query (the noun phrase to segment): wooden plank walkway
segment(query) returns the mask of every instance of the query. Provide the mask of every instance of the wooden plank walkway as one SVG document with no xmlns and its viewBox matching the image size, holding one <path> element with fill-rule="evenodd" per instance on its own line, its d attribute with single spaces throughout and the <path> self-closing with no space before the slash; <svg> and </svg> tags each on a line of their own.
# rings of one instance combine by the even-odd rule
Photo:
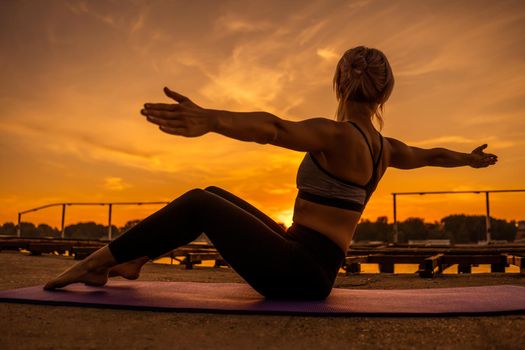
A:
<svg viewBox="0 0 525 350">
<path fill-rule="evenodd" d="M 370 246 L 358 245 L 350 246 L 343 267 L 347 274 L 356 274 L 361 272 L 361 264 L 378 264 L 380 273 L 393 273 L 395 264 L 418 264 L 420 269 L 416 272 L 423 278 L 431 278 L 440 273 L 452 265 L 458 264 L 458 273 L 471 273 L 472 265 L 491 264 L 491 272 L 505 272 L 505 268 L 511 265 L 517 266 L 520 270 L 521 275 L 525 275 L 525 244 L 508 244 L 504 245 L 470 245 L 439 247 L 411 247 L 400 245 L 378 245 Z M 79 240 L 48 238 L 20 238 L 12 236 L 0 236 L 0 250 L 27 250 L 32 255 L 40 255 L 44 253 L 55 253 L 62 254 L 67 252 L 78 260 L 84 258 L 107 243 L 107 240 Z M 176 249 L 165 256 L 177 261 L 188 269 L 205 261 L 215 261 L 214 267 L 228 266 L 227 262 L 223 259 L 213 246 L 207 244 L 193 243 Z"/>
</svg>

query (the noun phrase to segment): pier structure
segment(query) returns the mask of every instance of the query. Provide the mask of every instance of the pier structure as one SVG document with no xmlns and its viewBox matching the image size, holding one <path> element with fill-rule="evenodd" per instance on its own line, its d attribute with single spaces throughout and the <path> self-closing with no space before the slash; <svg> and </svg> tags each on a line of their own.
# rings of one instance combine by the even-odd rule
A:
<svg viewBox="0 0 525 350">
<path fill-rule="evenodd" d="M 521 241 L 509 244 L 500 244 L 491 240 L 489 193 L 525 192 L 525 188 L 504 190 L 455 191 L 393 192 L 393 242 L 379 242 L 375 244 L 352 244 L 347 252 L 343 268 L 347 274 L 356 274 L 361 272 L 361 264 L 378 264 L 380 273 L 393 273 L 395 264 L 417 264 L 420 268 L 416 271 L 422 278 L 431 278 L 453 265 L 458 265 L 458 273 L 471 273 L 472 267 L 481 264 L 490 264 L 492 272 L 505 272 L 505 268 L 512 265 L 518 267 L 521 275 L 525 275 L 525 244 Z M 73 255 L 75 259 L 82 259 L 112 240 L 112 210 L 115 205 L 135 205 L 168 204 L 169 202 L 155 201 L 157 202 L 109 202 L 89 203 L 83 202 L 53 203 L 19 212 L 16 236 L 0 235 L 0 250 L 13 250 L 26 251 L 33 255 L 40 255 L 44 253 Z M 398 196 L 407 195 L 448 194 L 458 194 L 460 193 L 485 194 L 486 217 L 485 234 L 486 240 L 480 244 L 440 244 L 427 245 L 422 242 L 413 242 L 416 244 L 398 244 L 397 205 Z M 65 237 L 65 223 L 66 207 L 75 205 L 108 206 L 108 230 L 106 239 L 97 240 L 75 239 Z M 21 231 L 21 215 L 55 206 L 62 206 L 61 237 L 25 237 Z M 213 246 L 208 242 L 196 242 L 178 248 L 167 254 L 173 261 L 177 261 L 188 269 L 205 261 L 214 261 L 215 268 L 228 265 Z"/>
<path fill-rule="evenodd" d="M 170 202 L 162 201 L 149 201 L 145 202 L 77 202 L 57 203 L 53 203 L 37 207 L 22 211 L 18 212 L 17 229 L 17 237 L 22 237 L 21 226 L 22 215 L 25 214 L 52 207 L 60 206 L 62 207 L 61 216 L 61 238 L 64 239 L 65 237 L 65 226 L 66 206 L 108 206 L 108 240 L 112 240 L 112 212 L 114 206 L 125 205 L 135 205 L 139 206 L 144 205 L 150 205 L 167 204 Z"/>
<path fill-rule="evenodd" d="M 505 272 L 505 268 L 513 265 L 519 267 L 521 275 L 525 275 L 525 244 L 480 245 L 464 245 L 440 247 L 411 246 L 394 245 L 390 244 L 377 246 L 360 244 L 350 246 L 342 267 L 348 275 L 361 273 L 361 264 L 378 264 L 380 273 L 394 273 L 394 266 L 401 264 L 418 264 L 419 268 L 417 272 L 422 278 L 431 278 L 453 265 L 458 264 L 458 273 L 471 273 L 471 268 L 480 264 L 490 264 L 492 272 Z M 31 255 L 40 255 L 44 253 L 73 255 L 76 260 L 82 259 L 109 242 L 108 240 L 89 240 L 26 238 L 20 238 L 13 236 L 0 236 L 0 250 L 10 250 L 27 251 Z M 205 261 L 214 261 L 214 267 L 229 266 L 226 262 L 211 244 L 204 242 L 200 243 L 194 243 L 175 249 L 165 256 L 177 261 L 188 269 Z"/>
<path fill-rule="evenodd" d="M 485 217 L 485 242 L 478 242 L 481 244 L 488 244 L 491 240 L 490 206 L 489 193 L 504 193 L 521 192 L 525 192 L 525 189 L 507 189 L 505 190 L 480 190 L 458 191 L 429 191 L 407 192 L 392 192 L 393 204 L 393 242 L 396 243 L 398 242 L 398 233 L 397 216 L 397 197 L 405 195 L 421 195 L 454 194 L 464 194 L 468 193 L 477 194 L 485 193 L 485 210 L 486 208 Z"/>
</svg>

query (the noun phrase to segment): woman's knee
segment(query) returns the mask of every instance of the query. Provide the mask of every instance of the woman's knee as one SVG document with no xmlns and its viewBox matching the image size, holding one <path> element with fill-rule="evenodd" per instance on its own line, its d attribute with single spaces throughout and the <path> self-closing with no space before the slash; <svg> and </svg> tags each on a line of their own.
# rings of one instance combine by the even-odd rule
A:
<svg viewBox="0 0 525 350">
<path fill-rule="evenodd" d="M 218 186 L 210 185 L 211 186 L 207 186 L 204 190 L 209 192 L 216 193 L 220 193 L 224 192 L 224 190 Z"/>
<path fill-rule="evenodd" d="M 179 197 L 191 198 L 200 197 L 204 194 L 205 194 L 205 190 L 204 190 L 201 188 L 194 188 L 192 189 L 187 191 L 180 196 Z"/>
<path fill-rule="evenodd" d="M 200 188 L 194 188 L 187 191 L 178 197 L 171 201 L 168 205 L 172 207 L 179 207 L 183 202 L 185 206 L 195 204 L 202 203 L 205 196 L 209 195 L 210 193 Z"/>
</svg>

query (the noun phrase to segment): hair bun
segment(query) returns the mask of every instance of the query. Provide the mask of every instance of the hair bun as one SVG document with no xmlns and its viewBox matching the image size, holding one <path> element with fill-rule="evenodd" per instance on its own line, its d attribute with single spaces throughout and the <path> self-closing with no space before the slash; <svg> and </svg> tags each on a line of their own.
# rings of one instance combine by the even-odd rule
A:
<svg viewBox="0 0 525 350">
<path fill-rule="evenodd" d="M 381 110 L 383 105 L 389 97 L 392 91 L 394 83 L 394 79 L 391 67 L 384 53 L 379 50 L 362 46 L 357 46 L 346 51 L 341 58 L 337 65 L 333 81 L 334 89 L 339 102 L 338 113 L 340 115 L 344 104 L 348 101 L 369 102 L 379 104 Z M 380 112 L 375 113 L 381 121 Z"/>
<path fill-rule="evenodd" d="M 352 72 L 356 74 L 357 75 L 362 75 L 367 69 L 368 65 L 366 61 L 364 61 L 366 62 L 359 67 L 356 67 L 352 65 Z"/>
</svg>

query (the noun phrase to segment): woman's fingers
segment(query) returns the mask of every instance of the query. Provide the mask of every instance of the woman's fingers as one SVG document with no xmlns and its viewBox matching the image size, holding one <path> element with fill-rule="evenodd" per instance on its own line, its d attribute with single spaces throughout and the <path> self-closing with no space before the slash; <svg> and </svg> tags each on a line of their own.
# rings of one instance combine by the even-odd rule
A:
<svg viewBox="0 0 525 350">
<path fill-rule="evenodd" d="M 482 145 L 475 148 L 472 152 L 473 153 L 483 153 L 483 150 L 488 146 L 486 143 Z"/>
<path fill-rule="evenodd" d="M 180 105 L 176 104 L 156 103 L 146 103 L 143 107 L 147 110 L 158 110 L 175 111 L 180 110 Z"/>
<path fill-rule="evenodd" d="M 148 109 L 141 109 L 141 114 L 145 116 L 151 116 L 159 118 L 170 119 L 175 119 L 183 117 L 179 111 L 169 110 Z"/>
<path fill-rule="evenodd" d="M 164 87 L 164 93 L 170 98 L 171 98 L 180 103 L 182 102 L 189 101 L 189 98 L 178 93 L 169 89 L 170 88 Z"/>
<path fill-rule="evenodd" d="M 157 118 L 153 116 L 147 116 L 147 120 L 152 123 L 161 126 L 171 127 L 173 128 L 180 127 L 184 127 L 185 123 L 182 121 L 175 120 L 169 119 Z"/>
<path fill-rule="evenodd" d="M 488 145 L 486 144 L 484 144 L 476 148 L 471 152 L 475 153 L 481 153 L 483 149 L 485 149 Z"/>
</svg>

